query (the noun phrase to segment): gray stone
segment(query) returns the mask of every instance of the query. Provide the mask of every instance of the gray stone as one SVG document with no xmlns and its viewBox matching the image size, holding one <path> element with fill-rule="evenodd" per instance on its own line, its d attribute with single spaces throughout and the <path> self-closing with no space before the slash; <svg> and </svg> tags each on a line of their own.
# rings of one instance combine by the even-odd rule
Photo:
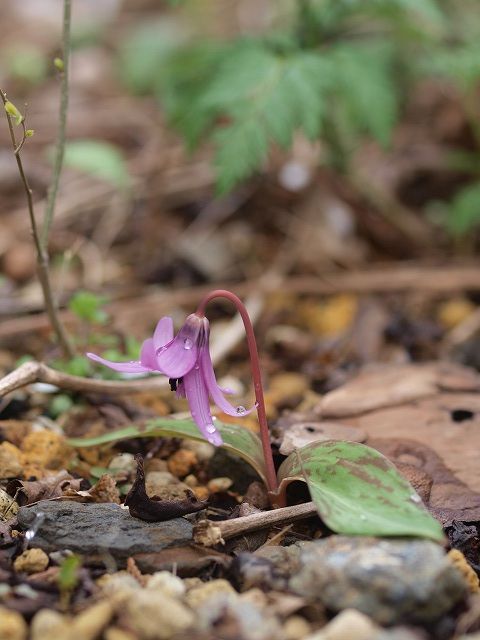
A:
<svg viewBox="0 0 480 640">
<path fill-rule="evenodd" d="M 146 552 L 154 553 L 168 547 L 185 545 L 192 541 L 192 524 L 182 517 L 163 522 L 147 522 L 131 517 L 128 511 L 115 504 L 87 504 L 63 501 L 42 501 L 34 505 L 20 508 L 18 515 L 19 526 L 34 534 L 28 543 L 32 547 L 37 547 L 49 552 L 61 549 L 69 549 L 76 553 L 87 555 L 109 554 L 116 558 L 125 558 L 134 554 Z"/>
<path fill-rule="evenodd" d="M 326 539 L 312 542 L 298 543 L 287 548 L 265 546 L 259 554 L 241 554 L 233 568 L 242 589 L 256 587 L 283 589 L 304 597 L 314 602 L 320 602 L 331 611 L 338 612 L 350 608 L 361 611 L 381 625 L 411 624 L 430 625 L 442 619 L 459 602 L 466 597 L 466 586 L 464 580 L 448 559 L 442 547 L 428 540 L 402 539 L 391 540 L 355 537 L 332 536 Z"/>
</svg>

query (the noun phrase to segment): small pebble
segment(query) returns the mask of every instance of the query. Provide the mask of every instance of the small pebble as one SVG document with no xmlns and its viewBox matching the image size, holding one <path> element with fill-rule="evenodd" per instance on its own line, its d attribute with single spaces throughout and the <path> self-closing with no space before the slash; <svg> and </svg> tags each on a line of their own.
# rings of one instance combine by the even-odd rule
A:
<svg viewBox="0 0 480 640">
<path fill-rule="evenodd" d="M 179 482 L 177 478 L 173 476 L 170 472 L 166 471 L 151 471 L 146 474 L 145 483 L 147 493 L 149 496 L 158 495 L 160 490 L 168 486 Z"/>
<path fill-rule="evenodd" d="M 80 614 L 76 615 L 72 621 L 71 628 L 71 637 L 83 640 L 94 640 L 100 636 L 102 631 L 109 623 L 114 613 L 112 605 L 106 599 L 83 610 Z"/>
<path fill-rule="evenodd" d="M 199 484 L 198 480 L 195 475 L 191 474 L 188 474 L 184 479 L 185 484 L 190 487 L 192 488 L 198 486 Z"/>
<path fill-rule="evenodd" d="M 183 477 L 189 474 L 193 467 L 197 464 L 198 460 L 195 452 L 187 449 L 179 449 L 168 459 L 168 469 L 176 477 Z"/>
<path fill-rule="evenodd" d="M 309 623 L 303 618 L 301 616 L 293 615 L 286 620 L 284 624 L 283 629 L 285 636 L 286 640 L 301 640 L 307 636 L 311 631 L 311 627 Z"/>
<path fill-rule="evenodd" d="M 129 573 L 125 571 L 121 571 L 111 574 L 105 574 L 97 580 L 97 584 L 103 593 L 110 595 L 119 594 L 128 594 L 133 591 L 137 591 L 140 587 L 138 581 Z"/>
<path fill-rule="evenodd" d="M 197 486 L 193 488 L 193 491 L 198 500 L 205 500 L 209 497 L 210 493 L 207 487 L 203 486 Z"/>
<path fill-rule="evenodd" d="M 208 462 L 213 456 L 217 448 L 207 442 L 202 442 L 190 440 L 186 440 L 182 445 L 182 449 L 194 452 L 196 456 L 198 462 Z"/>
<path fill-rule="evenodd" d="M 212 479 L 208 482 L 207 486 L 210 492 L 213 493 L 226 491 L 232 486 L 233 482 L 231 478 L 225 477 L 220 477 Z"/>
<path fill-rule="evenodd" d="M 167 596 L 161 592 L 153 589 L 135 591 L 124 603 L 121 614 L 128 627 L 143 640 L 166 640 L 178 633 L 184 632 L 195 624 L 195 616 L 191 611 L 176 599 Z"/>
<path fill-rule="evenodd" d="M 216 579 L 202 584 L 189 590 L 186 596 L 186 601 L 189 606 L 194 609 L 197 609 L 203 606 L 207 601 L 220 595 L 226 595 L 229 597 L 238 597 L 237 593 L 228 581 L 224 579 Z"/>
<path fill-rule="evenodd" d="M 448 552 L 447 556 L 454 566 L 459 570 L 468 586 L 470 593 L 480 593 L 480 582 L 476 573 L 470 565 L 462 552 L 457 549 L 453 549 Z"/>
<path fill-rule="evenodd" d="M 70 635 L 71 623 L 69 618 L 58 612 L 51 609 L 40 609 L 35 615 L 32 621 L 30 630 L 31 636 L 31 640 L 62 640 Z"/>
<path fill-rule="evenodd" d="M 148 578 L 147 587 L 149 589 L 156 589 L 161 591 L 166 595 L 175 598 L 182 598 L 186 591 L 186 587 L 181 578 L 178 577 L 167 571 L 161 571 L 153 574 Z"/>
<path fill-rule="evenodd" d="M 104 640 L 138 640 L 135 636 L 128 632 L 124 630 L 117 627 L 109 627 L 104 633 Z"/>
<path fill-rule="evenodd" d="M 372 640 L 379 630 L 379 628 L 369 617 L 354 609 L 346 609 L 339 614 L 328 624 L 324 628 L 309 636 L 304 640 Z"/>
<path fill-rule="evenodd" d="M 136 462 L 134 458 L 133 454 L 127 453 L 123 453 L 113 457 L 110 461 L 108 465 L 108 469 L 116 472 L 120 471 L 124 471 L 128 474 L 135 474 L 137 466 Z"/>
<path fill-rule="evenodd" d="M 5 441 L 0 444 L 0 478 L 13 478 L 18 477 L 22 474 L 23 468 L 20 461 L 22 455 L 20 450 L 14 445 L 9 442 Z"/>
<path fill-rule="evenodd" d="M 46 569 L 49 563 L 49 557 L 42 549 L 36 548 L 26 550 L 14 560 L 14 567 L 16 571 L 31 574 L 37 573 Z"/>
<path fill-rule="evenodd" d="M 168 472 L 168 466 L 167 461 L 159 458 L 151 458 L 144 461 L 145 473 L 155 472 Z"/>
<path fill-rule="evenodd" d="M 26 640 L 28 628 L 22 616 L 18 613 L 0 605 L 0 640 Z"/>
</svg>

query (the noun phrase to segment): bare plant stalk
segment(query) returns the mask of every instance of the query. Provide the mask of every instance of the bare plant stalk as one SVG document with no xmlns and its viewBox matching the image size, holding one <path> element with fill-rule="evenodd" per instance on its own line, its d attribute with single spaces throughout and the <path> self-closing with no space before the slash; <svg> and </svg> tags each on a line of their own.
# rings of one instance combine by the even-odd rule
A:
<svg viewBox="0 0 480 640">
<path fill-rule="evenodd" d="M 48 192 L 42 231 L 41 242 L 44 247 L 48 246 L 48 240 L 50 228 L 53 220 L 60 178 L 62 170 L 65 149 L 67 116 L 69 97 L 69 64 L 71 44 L 71 0 L 64 0 L 63 7 L 63 22 L 62 51 L 61 92 L 59 121 L 55 151 L 54 165 L 53 169 L 52 180 Z"/>
<path fill-rule="evenodd" d="M 6 114 L 11 140 L 20 176 L 26 195 L 30 221 L 37 257 L 37 273 L 42 289 L 47 314 L 56 338 L 65 358 L 73 358 L 74 352 L 58 313 L 58 307 L 54 297 L 50 279 L 48 245 L 49 232 L 54 212 L 56 198 L 63 161 L 65 142 L 65 131 L 68 103 L 68 73 L 70 45 L 71 0 L 64 0 L 63 27 L 63 71 L 61 93 L 60 121 L 56 146 L 56 153 L 51 186 L 49 190 L 42 235 L 39 231 L 35 215 L 31 188 L 25 173 L 20 152 L 25 142 L 27 135 L 24 118 L 22 119 L 23 137 L 19 144 L 17 143 L 11 114 L 6 110 Z M 5 92 L 1 91 L 1 96 L 4 106 L 8 103 Z"/>
<path fill-rule="evenodd" d="M 272 494 L 276 491 L 278 484 L 272 455 L 269 431 L 267 422 L 259 359 L 257 346 L 252 324 L 247 310 L 244 304 L 236 295 L 229 291 L 219 289 L 209 293 L 203 298 L 198 307 L 196 313 L 201 316 L 205 316 L 205 308 L 209 301 L 215 298 L 220 297 L 226 298 L 234 304 L 242 319 L 244 324 L 250 357 L 252 375 L 257 406 L 257 412 L 259 421 L 262 446 L 266 469 L 266 476 L 269 490 Z"/>
</svg>

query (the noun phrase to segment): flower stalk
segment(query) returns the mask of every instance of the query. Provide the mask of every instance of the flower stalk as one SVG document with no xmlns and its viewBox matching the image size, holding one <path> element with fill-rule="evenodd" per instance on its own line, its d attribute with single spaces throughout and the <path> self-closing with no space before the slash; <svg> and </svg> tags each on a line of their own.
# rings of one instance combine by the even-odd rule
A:
<svg viewBox="0 0 480 640">
<path fill-rule="evenodd" d="M 275 493 L 277 489 L 278 485 L 272 454 L 268 424 L 266 414 L 262 380 L 257 346 L 253 327 L 247 310 L 240 298 L 233 293 L 227 290 L 220 289 L 218 290 L 213 290 L 204 297 L 197 308 L 196 315 L 203 317 L 205 314 L 205 308 L 210 301 L 216 298 L 225 298 L 234 304 L 243 321 L 249 351 L 257 412 L 260 428 L 260 435 L 266 468 L 266 475 L 269 492 Z"/>
</svg>

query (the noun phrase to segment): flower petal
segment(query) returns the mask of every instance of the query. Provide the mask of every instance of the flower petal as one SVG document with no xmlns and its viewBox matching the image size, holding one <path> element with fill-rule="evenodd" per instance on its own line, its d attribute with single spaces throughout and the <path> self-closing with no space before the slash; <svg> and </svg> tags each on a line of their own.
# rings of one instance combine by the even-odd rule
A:
<svg viewBox="0 0 480 640">
<path fill-rule="evenodd" d="M 183 382 L 192 417 L 204 437 L 212 444 L 219 447 L 223 442 L 220 434 L 213 424 L 213 420 L 211 415 L 207 391 L 200 368 L 194 368 L 184 376 Z"/>
<path fill-rule="evenodd" d="M 245 416 L 252 412 L 256 407 L 256 404 L 250 409 L 248 410 L 241 406 L 235 407 L 228 402 L 224 397 L 222 391 L 218 385 L 216 379 L 210 355 L 208 345 L 202 347 L 199 359 L 202 374 L 205 384 L 212 399 L 219 409 L 228 415 L 235 416 Z"/>
<path fill-rule="evenodd" d="M 144 341 L 141 348 L 140 359 L 141 364 L 149 371 L 159 371 L 156 360 L 155 347 L 153 338 L 149 338 Z"/>
<path fill-rule="evenodd" d="M 174 336 L 173 321 L 171 317 L 165 316 L 160 319 L 155 329 L 153 336 L 153 341 L 156 350 L 164 346 L 168 343 L 172 341 Z"/>
<path fill-rule="evenodd" d="M 151 371 L 139 362 L 134 361 L 128 362 L 115 362 L 107 360 L 95 354 L 91 353 L 86 353 L 86 356 L 90 359 L 96 362 L 106 366 L 118 372 L 125 373 L 147 373 Z"/>
<path fill-rule="evenodd" d="M 156 356 L 157 366 L 156 368 L 165 374 L 170 378 L 178 379 L 184 377 L 186 373 L 193 369 L 197 361 L 198 351 L 198 342 L 200 331 L 203 325 L 201 318 L 191 313 L 175 338 L 169 343 L 160 348 L 157 352 Z"/>
<path fill-rule="evenodd" d="M 177 383 L 176 397 L 179 398 L 186 398 L 185 387 L 183 380 L 182 381 Z"/>
</svg>

